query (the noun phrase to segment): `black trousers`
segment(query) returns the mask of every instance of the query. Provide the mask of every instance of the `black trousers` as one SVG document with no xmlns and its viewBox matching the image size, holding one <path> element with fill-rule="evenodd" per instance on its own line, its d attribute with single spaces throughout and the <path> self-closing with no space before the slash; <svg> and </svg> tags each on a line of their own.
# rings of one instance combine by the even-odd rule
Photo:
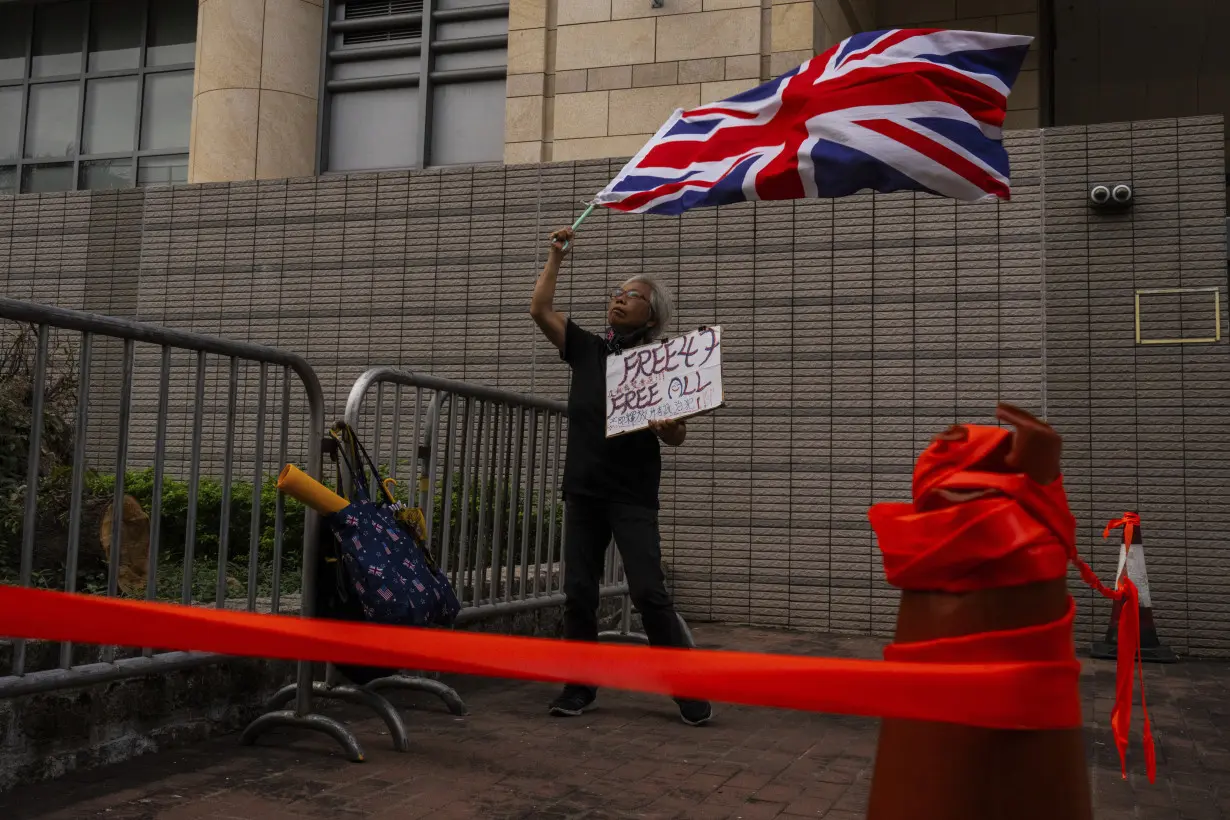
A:
<svg viewBox="0 0 1230 820">
<path fill-rule="evenodd" d="M 608 545 L 613 536 L 622 558 L 632 602 L 640 613 L 646 634 L 653 646 L 687 647 L 673 603 L 665 587 L 665 579 L 661 564 L 661 545 L 657 511 L 649 508 L 579 496 L 569 496 L 566 501 L 565 567 L 564 588 L 566 596 L 564 616 L 564 635 L 567 640 L 597 641 L 599 593 Z"/>
</svg>

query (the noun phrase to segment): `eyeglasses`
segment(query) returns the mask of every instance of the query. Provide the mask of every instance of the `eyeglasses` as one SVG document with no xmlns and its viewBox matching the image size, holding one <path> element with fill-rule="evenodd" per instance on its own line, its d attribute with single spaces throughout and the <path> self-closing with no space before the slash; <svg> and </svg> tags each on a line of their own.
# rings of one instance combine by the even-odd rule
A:
<svg viewBox="0 0 1230 820">
<path fill-rule="evenodd" d="M 648 302 L 649 298 L 636 289 L 630 289 L 616 288 L 611 294 L 612 301 L 622 298 L 635 299 Z"/>
</svg>

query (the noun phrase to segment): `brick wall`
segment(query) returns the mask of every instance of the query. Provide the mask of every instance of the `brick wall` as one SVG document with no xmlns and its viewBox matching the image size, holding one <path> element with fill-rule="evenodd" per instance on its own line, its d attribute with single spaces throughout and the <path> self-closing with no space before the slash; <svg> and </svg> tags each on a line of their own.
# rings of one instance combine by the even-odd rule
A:
<svg viewBox="0 0 1230 820">
<path fill-rule="evenodd" d="M 667 456 L 662 521 L 679 602 L 690 618 L 889 635 L 897 596 L 883 581 L 865 510 L 872 501 L 907 498 L 912 461 L 931 436 L 955 419 L 986 422 L 999 397 L 1048 415 L 1065 435 L 1068 486 L 1084 553 L 1104 578 L 1113 575 L 1117 548 L 1100 540 L 1102 523 L 1126 509 L 1139 509 L 1144 521 L 1156 613 L 1163 638 L 1179 651 L 1230 656 L 1230 589 L 1225 539 L 1230 511 L 1230 351 L 1225 344 L 1135 345 L 1133 299 L 1135 288 L 1210 287 L 1226 286 L 1224 161 L 1220 118 L 1010 133 L 1015 196 L 1011 203 L 966 205 L 924 196 L 895 195 L 706 209 L 674 219 L 598 213 L 588 223 L 561 282 L 559 304 L 584 324 L 597 327 L 608 288 L 639 270 L 652 271 L 677 290 L 678 328 L 719 323 L 725 328 L 728 409 L 693 423 L 688 446 Z M 618 159 L 574 163 L 373 174 L 0 199 L 0 287 L 3 293 L 272 344 L 304 353 L 321 374 L 332 417 L 340 414 L 349 385 L 368 365 L 391 364 L 516 390 L 563 397 L 568 373 L 528 320 L 528 300 L 549 228 L 567 223 L 620 166 Z M 1135 183 L 1139 203 L 1121 216 L 1093 215 L 1084 202 L 1090 183 L 1123 179 Z M 1208 302 L 1181 309 L 1150 301 L 1142 318 L 1160 333 L 1184 333 L 1210 325 Z M 150 453 L 157 360 L 138 366 L 137 458 Z M 1081 591 L 1080 643 L 1103 628 L 1110 607 Z M 174 386 L 172 447 L 190 430 L 190 381 Z M 249 372 L 237 397 L 245 418 L 253 402 Z M 210 396 L 226 390 L 225 370 L 211 376 Z"/>
</svg>

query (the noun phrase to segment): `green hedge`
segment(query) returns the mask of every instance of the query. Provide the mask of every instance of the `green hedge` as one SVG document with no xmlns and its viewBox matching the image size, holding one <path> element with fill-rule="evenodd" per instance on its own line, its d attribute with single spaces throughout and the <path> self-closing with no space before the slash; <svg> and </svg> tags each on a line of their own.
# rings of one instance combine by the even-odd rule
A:
<svg viewBox="0 0 1230 820">
<path fill-rule="evenodd" d="M 189 504 L 188 483 L 175 476 L 163 475 L 160 538 L 157 578 L 158 598 L 179 600 L 185 554 Z M 192 588 L 195 601 L 214 599 L 223 505 L 223 483 L 215 477 L 202 477 L 198 482 Z M 83 507 L 97 514 L 83 520 L 79 590 L 96 593 L 106 589 L 107 571 L 99 550 L 85 546 L 97 542 L 97 526 L 114 496 L 115 476 L 91 471 L 85 475 Z M 251 528 L 252 484 L 235 480 L 231 486 L 227 575 L 234 577 L 230 597 L 246 595 Z M 71 468 L 58 466 L 39 482 L 39 528 L 67 531 L 71 497 Z M 512 514 L 511 487 L 505 483 L 500 521 L 501 567 L 519 561 L 525 516 L 530 515 L 529 542 L 532 561 L 541 498 L 518 497 L 513 540 L 507 540 L 508 518 Z M 0 580 L 11 581 L 17 577 L 24 492 L 24 484 L 0 500 Z M 297 592 L 300 586 L 304 509 L 301 503 L 285 496 L 282 573 L 282 594 Z M 263 481 L 260 495 L 259 594 L 263 597 L 271 593 L 277 492 L 275 475 Z M 461 474 L 453 474 L 451 485 L 449 567 L 457 568 L 459 532 L 466 502 Z M 153 509 L 154 472 L 151 468 L 125 474 L 124 489 L 149 514 Z M 563 504 L 556 500 L 554 540 L 550 540 L 550 498 L 543 510 L 542 560 L 558 559 L 562 549 Z M 477 560 L 483 567 L 491 567 L 495 531 L 493 511 L 498 486 L 493 481 L 487 489 L 486 550 Z M 470 565 L 474 563 L 474 542 L 479 536 L 481 488 L 476 482 L 469 492 Z M 34 581 L 38 587 L 63 588 L 63 557 L 54 566 L 36 571 Z M 437 491 L 433 515 L 433 553 L 440 558 L 444 499 Z M 409 486 L 399 485 L 395 492 L 403 502 L 407 501 Z"/>
<path fill-rule="evenodd" d="M 5 542 L 20 537 L 29 455 L 34 377 L 36 368 L 35 354 L 38 346 L 38 333 L 33 325 L 5 325 L 0 330 L 0 560 L 3 559 Z M 74 435 L 73 422 L 77 393 L 77 377 L 74 357 L 71 352 L 49 342 L 49 353 L 43 389 L 44 398 L 39 453 L 39 472 L 45 475 L 71 462 Z"/>
<path fill-rule="evenodd" d="M 164 474 L 163 480 L 157 597 L 176 600 L 180 599 L 187 531 L 188 483 Z M 195 600 L 214 599 L 223 506 L 223 490 L 221 480 L 203 476 L 198 484 L 192 587 Z M 106 589 L 107 571 L 98 543 L 97 528 L 114 497 L 115 476 L 91 471 L 85 475 L 78 589 L 96 593 Z M 227 574 L 238 582 L 242 590 L 231 589 L 231 597 L 246 595 L 251 528 L 252 484 L 235 480 L 231 489 Z M 40 532 L 67 532 L 71 503 L 71 469 L 61 466 L 40 481 L 38 500 Z M 24 484 L 0 502 L 0 519 L 5 523 L 0 535 L 0 580 L 15 581 L 19 570 L 20 538 L 25 491 Z M 303 534 L 303 505 L 288 497 L 285 501 L 281 587 L 283 594 L 299 590 Z M 271 594 L 277 496 L 276 477 L 270 477 L 262 483 L 259 553 L 259 595 Z M 152 510 L 154 474 L 152 468 L 126 473 L 124 493 L 135 498 L 148 515 Z M 63 555 L 55 555 L 52 567 L 35 568 L 34 585 L 61 589 L 64 583 Z"/>
<path fill-rule="evenodd" d="M 545 499 L 539 498 L 535 486 L 533 499 L 527 499 L 522 486 L 515 512 L 516 522 L 513 540 L 510 544 L 507 537 L 509 515 L 513 514 L 511 484 L 504 482 L 500 520 L 501 566 L 507 566 L 511 556 L 519 563 L 525 516 L 530 515 L 529 540 L 531 562 L 537 537 L 536 532 L 540 505 L 542 507 L 542 557 L 545 562 L 551 555 L 560 556 L 562 548 L 563 522 L 563 503 L 556 495 L 554 541 L 550 540 L 550 495 Z M 461 525 L 464 491 L 462 474 L 453 474 L 451 493 L 449 567 L 457 567 L 458 535 Z M 485 535 L 486 551 L 478 562 L 484 566 L 491 566 L 492 562 L 490 552 L 494 544 L 495 504 L 499 483 L 490 481 L 486 498 L 487 524 Z M 474 561 L 474 541 L 479 532 L 481 505 L 483 498 L 481 483 L 474 481 L 469 490 L 470 563 Z M 439 557 L 441 548 L 443 512 L 442 494 L 438 493 L 433 514 L 433 552 Z"/>
<path fill-rule="evenodd" d="M 189 482 L 163 475 L 160 540 L 162 553 L 174 559 L 182 559 L 185 551 L 189 505 Z M 198 483 L 194 557 L 216 559 L 219 547 L 223 508 L 223 488 L 221 480 L 203 476 Z M 253 486 L 250 482 L 233 481 L 231 485 L 228 558 L 247 561 L 250 545 Z M 274 550 L 277 497 L 276 476 L 269 476 L 262 483 L 260 497 L 260 521 L 259 552 L 262 560 L 271 560 Z M 303 504 L 285 496 L 284 511 L 283 554 L 299 556 L 302 551 L 304 514 Z M 154 470 L 150 469 L 125 474 L 124 493 L 133 496 L 148 514 L 153 510 Z M 113 475 L 89 473 L 86 479 L 87 494 L 106 499 L 113 499 L 115 480 Z"/>
</svg>

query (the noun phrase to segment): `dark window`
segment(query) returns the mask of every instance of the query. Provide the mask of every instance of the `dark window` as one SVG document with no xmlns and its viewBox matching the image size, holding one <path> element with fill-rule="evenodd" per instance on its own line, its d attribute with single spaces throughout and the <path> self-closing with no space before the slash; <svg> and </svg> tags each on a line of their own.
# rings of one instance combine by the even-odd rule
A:
<svg viewBox="0 0 1230 820">
<path fill-rule="evenodd" d="M 67 191 L 74 189 L 73 168 L 72 163 L 57 163 L 55 164 L 25 165 L 22 170 L 22 191 L 36 193 Z"/>
<path fill-rule="evenodd" d="M 82 162 L 80 175 L 79 188 L 86 189 L 98 189 L 129 188 L 133 186 L 131 159 L 115 159 L 111 160 L 95 160 Z"/>
<path fill-rule="evenodd" d="M 148 38 L 146 53 L 146 66 L 164 66 L 191 63 L 195 60 L 195 46 L 198 5 L 197 0 L 157 0 L 150 4 Z"/>
<path fill-rule="evenodd" d="M 94 0 L 91 7 L 90 46 L 88 68 L 89 72 L 134 69 L 140 65 L 141 31 L 145 0 Z"/>
<path fill-rule="evenodd" d="M 414 133 L 418 109 L 415 89 L 398 89 L 394 88 L 352 92 L 336 95 L 331 110 L 332 168 L 351 170 L 412 167 L 417 164 L 413 142 L 406 136 Z"/>
<path fill-rule="evenodd" d="M 141 149 L 167 149 L 186 148 L 189 140 L 193 82 L 193 71 L 146 75 L 142 116 Z"/>
<path fill-rule="evenodd" d="M 0 88 L 0 162 L 12 162 L 16 160 L 19 154 L 20 146 L 22 93 L 20 88 Z"/>
<path fill-rule="evenodd" d="M 359 19 L 409 13 L 423 12 L 424 0 L 354 0 L 344 4 L 344 19 Z"/>
<path fill-rule="evenodd" d="M 34 85 L 30 87 L 26 121 L 25 158 L 37 159 L 71 157 L 77 153 L 77 139 L 76 134 L 80 93 L 80 85 L 76 82 Z"/>
<path fill-rule="evenodd" d="M 76 0 L 38 3 L 0 0 L 0 194 L 118 187 L 186 181 L 198 0 Z"/>
<path fill-rule="evenodd" d="M 320 164 L 321 171 L 347 171 L 499 162 L 503 156 L 508 16 L 507 3 L 439 0 L 328 0 L 325 13 L 329 26 L 324 61 L 326 81 L 321 106 L 322 132 Z"/>
<path fill-rule="evenodd" d="M 83 34 L 85 24 L 86 4 L 83 0 L 74 0 L 70 2 L 36 5 L 35 9 L 31 67 L 31 77 L 51 77 L 72 74 L 79 74 L 82 70 L 82 56 Z"/>
<path fill-rule="evenodd" d="M 25 65 L 30 12 L 27 6 L 0 7 L 0 80 L 21 80 L 25 75 L 26 69 Z"/>
<path fill-rule="evenodd" d="M 506 87 L 504 82 L 496 81 L 441 84 L 434 89 L 432 156 L 436 164 L 445 165 L 469 164 L 503 157 L 503 128 L 475 128 L 474 123 L 498 117 L 502 120 L 505 112 Z"/>
<path fill-rule="evenodd" d="M 136 77 L 121 77 L 90 80 L 87 85 L 83 135 L 83 153 L 88 154 L 102 154 L 132 151 L 134 142 L 138 86 Z"/>
<path fill-rule="evenodd" d="M 182 183 L 187 182 L 188 154 L 179 155 L 165 155 L 142 157 L 138 169 L 137 184 L 143 186 Z"/>
<path fill-rule="evenodd" d="M 359 0 L 359 2 L 345 3 L 345 20 L 366 19 L 409 13 L 422 13 L 425 0 Z M 399 25 L 387 28 L 347 32 L 343 34 L 343 45 L 349 46 L 417 39 L 422 36 L 421 22 L 404 25 Z"/>
</svg>

